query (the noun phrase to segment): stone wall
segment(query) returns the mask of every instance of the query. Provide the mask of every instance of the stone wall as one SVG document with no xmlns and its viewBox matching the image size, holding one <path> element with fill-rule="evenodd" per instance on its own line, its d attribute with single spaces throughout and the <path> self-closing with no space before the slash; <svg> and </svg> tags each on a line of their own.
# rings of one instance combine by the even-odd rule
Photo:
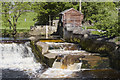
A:
<svg viewBox="0 0 120 80">
<path fill-rule="evenodd" d="M 55 26 L 50 26 L 46 25 L 44 26 L 36 26 L 32 27 L 29 33 L 31 35 L 45 35 L 46 33 L 46 26 L 48 26 L 48 34 L 52 34 L 57 31 L 57 27 Z"/>
<path fill-rule="evenodd" d="M 65 37 L 63 37 L 66 41 L 70 42 L 74 42 L 75 44 L 75 42 L 80 44 L 81 48 L 87 51 L 91 52 L 95 52 L 100 53 L 101 56 L 105 56 L 109 57 L 110 62 L 110 66 L 115 69 L 120 70 L 120 47 L 113 42 L 105 41 L 101 39 L 90 37 L 92 36 L 87 33 L 87 32 L 83 34 L 82 33 L 80 34 L 74 34 L 73 31 L 67 31 L 65 28 L 64 30 L 64 34 L 63 36 Z"/>
</svg>

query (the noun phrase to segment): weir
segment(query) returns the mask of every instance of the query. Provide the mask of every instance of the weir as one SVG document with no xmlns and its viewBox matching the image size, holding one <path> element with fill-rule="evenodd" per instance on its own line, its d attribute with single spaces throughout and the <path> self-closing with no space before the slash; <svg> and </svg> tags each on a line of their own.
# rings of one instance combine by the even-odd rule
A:
<svg viewBox="0 0 120 80">
<path fill-rule="evenodd" d="M 82 63 L 82 59 L 80 58 L 83 58 L 82 55 L 85 55 L 85 51 L 79 49 L 81 48 L 76 44 L 63 42 L 45 42 L 48 46 L 49 44 L 49 48 L 48 53 L 52 55 L 57 54 L 56 58 L 53 64 L 52 68 L 59 69 L 69 70 L 74 71 L 80 71 L 81 69 Z M 70 58 L 66 58 L 70 56 L 73 55 L 75 57 L 74 60 L 71 61 Z M 75 62 L 73 61 L 76 60 Z M 68 63 L 69 62 L 71 63 Z"/>
<path fill-rule="evenodd" d="M 34 76 L 35 78 L 35 75 L 36 71 L 40 71 L 40 70 L 42 66 L 41 64 L 36 62 L 36 59 L 35 59 L 31 49 L 29 45 L 30 45 L 29 42 L 24 43 L 26 44 L 21 44 L 13 43 L 9 44 L 3 43 L 5 44 L 1 43 L 0 44 L 0 69 L 4 70 L 3 71 L 2 73 L 6 75 L 2 75 L 3 77 L 4 79 L 4 77 L 11 78 L 20 78 L 18 77 L 26 78 L 26 76 L 23 76 L 19 75 L 19 72 L 23 71 L 24 74 L 28 75 L 28 77 Z M 18 70 L 18 76 L 17 73 L 13 75 L 12 75 L 15 71 L 16 73 Z M 7 73 L 9 73 L 9 75 L 7 76 L 6 77 Z M 9 76 L 10 74 L 13 76 Z M 4 71 L 8 70 L 7 71 L 7 72 Z M 12 70 L 12 74 L 11 72 Z"/>
<path fill-rule="evenodd" d="M 32 48 L 30 46 L 30 42 L 20 43 L 12 43 L 14 42 L 10 43 L 9 42 L 7 43 L 0 43 L 0 52 L 1 50 L 0 59 L 1 63 L 0 61 L 1 66 L 0 64 L 0 69 L 2 69 L 2 75 L 3 73 L 2 77 L 5 78 L 41 78 L 49 76 L 50 78 L 50 75 L 44 76 L 45 74 L 49 72 L 54 71 L 54 73 L 57 73 L 58 70 L 63 71 L 56 77 L 61 77 L 65 76 L 63 77 L 70 75 L 75 71 L 77 70 L 77 71 L 81 69 L 81 67 L 82 63 L 72 64 L 74 65 L 69 65 L 67 69 L 62 69 L 62 65 L 58 65 L 58 67 L 56 67 L 57 60 L 57 58 L 54 62 L 52 67 L 47 69 L 48 70 L 44 70 L 44 66 L 42 66 L 42 64 L 38 62 L 37 61 L 32 51 Z M 68 72 L 70 72 L 70 74 L 65 74 Z M 54 77 L 56 76 L 52 74 Z M 46 72 L 41 72 L 44 71 Z M 61 60 L 62 62 L 62 59 Z M 59 67 L 61 68 L 58 68 Z M 17 74 L 14 74 L 15 73 Z"/>
<path fill-rule="evenodd" d="M 53 64 L 52 68 L 59 69 L 65 69 L 73 71 L 80 71 L 81 70 L 82 62 L 81 60 L 81 62 L 68 65 L 66 68 L 62 67 L 63 66 L 62 61 L 64 59 L 58 60 L 56 59 Z"/>
<path fill-rule="evenodd" d="M 116 78 L 116 77 L 119 78 L 119 73 L 113 70 L 110 70 L 108 66 L 107 67 L 108 63 L 105 61 L 107 60 L 106 58 L 102 58 L 97 55 L 94 55 L 83 50 L 76 44 L 63 42 L 46 42 L 42 41 L 45 43 L 48 45 L 49 45 L 49 50 L 44 54 L 38 53 L 41 54 L 43 56 L 45 56 L 49 54 L 52 55 L 56 55 L 55 60 L 52 66 L 52 67 L 45 68 L 45 66 L 41 63 L 36 60 L 35 53 L 32 52 L 32 48 L 31 47 L 30 42 L 20 43 L 0 43 L 0 71 L 2 68 L 2 78 L 71 78 L 75 77 L 84 78 L 89 78 L 93 77 L 100 78 L 104 78 L 100 76 Z M 116 74 L 116 76 L 112 76 L 110 77 L 109 74 L 112 75 Z M 105 73 L 106 76 L 105 76 L 101 73 Z M 42 58 L 42 57 L 38 59 L 41 60 Z M 101 70 L 101 66 L 102 68 L 103 70 Z M 95 59 L 94 60 L 94 61 L 91 60 Z M 107 70 L 104 70 L 105 68 Z M 114 72 L 114 74 L 111 73 Z M 97 74 L 98 73 L 100 74 Z M 88 76 L 85 76 L 86 75 Z"/>
</svg>

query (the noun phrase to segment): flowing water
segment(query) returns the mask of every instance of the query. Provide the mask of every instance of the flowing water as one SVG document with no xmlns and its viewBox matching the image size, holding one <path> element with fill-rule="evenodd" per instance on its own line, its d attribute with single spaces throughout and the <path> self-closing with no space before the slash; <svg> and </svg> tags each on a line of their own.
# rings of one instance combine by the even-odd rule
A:
<svg viewBox="0 0 120 80">
<path fill-rule="evenodd" d="M 103 78 L 110 79 L 120 79 L 120 72 L 115 70 L 111 69 L 109 65 L 109 59 L 106 57 L 99 57 L 101 56 L 97 53 L 90 53 L 83 50 L 82 51 L 80 47 L 79 46 L 79 45 L 71 43 L 67 43 L 63 42 L 65 43 L 50 42 L 46 42 L 49 46 L 49 50 L 48 50 L 51 55 L 56 55 L 56 54 L 60 56 L 62 55 L 63 56 L 62 59 L 56 59 L 53 64 L 52 68 L 48 69 L 49 70 L 45 72 L 43 76 L 45 77 L 46 75 L 49 79 L 52 75 L 53 78 L 60 78 L 65 77 L 72 78 L 70 77 L 78 78 L 78 80 L 80 79 L 87 80 L 85 79 L 92 80 L 94 78 L 100 79 L 99 78 L 105 79 Z M 62 60 L 67 56 L 70 55 L 71 55 L 70 58 L 74 58 L 72 57 L 82 55 L 86 56 L 83 58 L 79 58 L 82 59 L 81 61 L 67 66 L 67 68 L 65 68 L 61 67 L 63 63 L 62 64 Z M 49 74 L 49 73 L 53 73 L 54 74 Z M 69 58 L 66 59 L 70 60 Z M 61 73 L 63 74 L 60 74 Z"/>
<path fill-rule="evenodd" d="M 0 57 L 0 69 L 2 69 L 2 73 L 3 73 L 2 77 L 5 78 L 3 77 L 7 78 L 5 77 L 10 78 L 17 78 L 22 77 L 22 78 L 26 77 L 24 78 L 29 77 L 35 77 L 36 75 L 36 73 L 38 70 L 39 72 L 42 66 L 40 63 L 37 63 L 32 52 L 31 47 L 30 49 L 29 44 L 28 42 L 24 44 L 10 43 L 12 44 L 0 44 L 0 52 L 1 50 L 0 54 L 1 52 Z M 27 76 L 22 75 L 20 74 L 24 74 Z"/>
<path fill-rule="evenodd" d="M 108 58 L 101 57 L 97 55 L 98 56 L 90 54 L 92 53 L 87 53 L 86 51 L 79 49 L 81 48 L 77 45 L 69 43 L 54 43 L 48 42 L 46 43 L 50 46 L 48 51 L 52 56 L 52 54 L 55 55 L 55 54 L 61 56 L 59 55 L 63 55 L 63 56 L 60 60 L 58 59 L 55 60 L 53 64 L 52 68 L 44 69 L 44 66 L 38 62 L 37 61 L 35 58 L 31 48 L 29 42 L 27 42 L 25 43 L 4 43 L 0 43 L 0 72 L 0 77 L 5 78 L 71 78 L 75 77 L 82 78 L 94 78 L 92 77 L 101 78 L 106 78 L 110 77 L 115 78 L 119 78 L 120 75 L 119 72 L 117 72 L 113 70 L 110 69 L 108 65 Z M 67 68 L 63 68 L 62 64 L 63 60 L 67 57 L 67 55 L 73 56 L 77 55 L 75 56 L 81 55 L 85 55 L 85 58 L 80 58 L 80 62 L 74 63 L 67 66 Z"/>
<path fill-rule="evenodd" d="M 2 75 L 1 77 L 4 78 L 61 78 L 70 76 L 70 75 L 74 72 L 69 69 L 63 69 L 57 68 L 51 67 L 53 68 L 48 68 L 45 72 L 41 72 L 43 71 L 43 67 L 42 64 L 38 63 L 35 58 L 33 53 L 32 52 L 30 45 L 30 43 L 28 42 L 25 43 L 20 43 L 22 44 L 14 43 L 9 44 L 7 43 L 1 43 L 0 46 L 0 68 Z M 75 63 L 74 65 L 76 65 Z M 59 71 L 59 75 L 58 73 Z M 81 66 L 81 63 L 80 64 Z"/>
</svg>

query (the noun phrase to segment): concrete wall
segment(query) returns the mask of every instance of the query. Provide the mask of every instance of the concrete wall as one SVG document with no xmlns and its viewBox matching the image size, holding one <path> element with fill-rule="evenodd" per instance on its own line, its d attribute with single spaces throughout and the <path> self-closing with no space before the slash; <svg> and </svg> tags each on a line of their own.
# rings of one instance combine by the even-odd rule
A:
<svg viewBox="0 0 120 80">
<path fill-rule="evenodd" d="M 57 27 L 55 26 L 50 26 L 46 25 L 44 26 L 38 26 L 32 27 L 29 33 L 31 35 L 45 35 L 46 33 L 46 26 L 48 26 L 48 34 L 52 34 L 57 31 Z"/>
</svg>

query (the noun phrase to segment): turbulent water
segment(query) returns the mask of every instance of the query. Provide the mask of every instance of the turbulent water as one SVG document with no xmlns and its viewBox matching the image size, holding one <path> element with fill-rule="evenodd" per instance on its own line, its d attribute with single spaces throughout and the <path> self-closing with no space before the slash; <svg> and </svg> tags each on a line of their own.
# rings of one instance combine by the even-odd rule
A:
<svg viewBox="0 0 120 80">
<path fill-rule="evenodd" d="M 36 63 L 36 61 L 33 54 L 31 48 L 27 45 L 29 45 L 29 43 L 21 44 L 11 43 L 13 44 L 0 44 L 0 69 L 2 69 L 3 76 L 2 74 L 3 78 L 4 76 L 8 78 L 13 76 L 14 77 L 25 77 L 27 76 L 22 76 L 19 74 L 24 74 L 28 75 L 28 77 L 34 76 L 35 78 L 36 71 L 40 71 L 41 67 L 41 64 L 40 63 Z M 15 74 L 13 75 L 9 73 L 11 73 L 15 73 L 13 72 L 18 73 L 19 76 L 15 76 Z M 10 74 L 7 76 L 5 75 L 8 73 Z"/>
<path fill-rule="evenodd" d="M 2 74 L 2 78 L 60 78 L 67 77 L 72 75 L 73 71 L 72 71 L 69 69 L 61 69 L 53 68 L 49 68 L 44 72 L 42 72 L 43 68 L 42 64 L 36 62 L 36 60 L 33 53 L 32 52 L 29 41 L 24 44 L 20 44 L 14 43 L 9 44 L 5 43 L 1 43 L 0 46 L 0 69 Z"/>
<path fill-rule="evenodd" d="M 120 76 L 119 73 L 116 72 L 112 73 L 114 71 L 112 70 L 96 70 L 96 68 L 99 69 L 101 67 L 104 69 L 105 69 L 109 66 L 107 66 L 107 62 L 105 62 L 106 58 L 102 61 L 100 57 L 98 56 L 94 56 L 90 54 L 92 53 L 87 53 L 84 51 L 79 49 L 75 44 L 67 43 L 47 43 L 50 47 L 50 49 L 48 50 L 50 54 L 54 54 L 56 55 L 60 54 L 64 55 L 63 59 L 60 60 L 60 61 L 56 59 L 53 64 L 52 68 L 44 69 L 44 66 L 38 62 L 36 60 L 33 53 L 29 42 L 25 42 L 27 43 L 22 44 L 24 43 L 17 44 L 19 43 L 9 43 L 11 44 L 5 43 L 0 43 L 0 79 L 1 77 L 4 78 L 72 78 L 78 75 L 78 77 L 85 78 L 91 78 L 95 77 L 99 78 L 110 77 L 112 77 L 110 76 L 115 74 L 117 76 L 112 76 L 113 78 L 116 77 L 115 78 Z M 82 55 L 80 54 L 85 55 L 85 58 L 83 58 L 82 62 L 71 64 L 66 67 L 68 68 L 64 68 L 63 64 L 62 66 L 62 60 L 68 55 Z M 93 70 L 91 72 L 91 69 L 95 69 Z M 82 65 L 82 70 L 81 68 Z M 100 77 L 103 76 L 105 77 Z M 104 73 L 106 74 L 103 74 Z"/>
<path fill-rule="evenodd" d="M 52 68 L 47 68 L 49 69 L 44 70 L 44 66 L 43 68 L 42 64 L 38 63 L 35 58 L 31 48 L 29 42 L 27 42 L 23 44 L 12 43 L 10 44 L 4 43 L 0 43 L 0 79 L 3 78 L 71 78 L 76 76 L 77 75 L 82 78 L 119 78 L 120 74 L 120 73 L 116 72 L 117 71 L 107 69 L 106 68 L 106 66 L 100 66 L 108 63 L 105 63 L 105 59 L 104 61 L 100 61 L 101 59 L 101 57 L 99 61 L 99 56 L 93 56 L 85 53 L 86 57 L 83 60 L 84 62 L 80 63 L 74 63 L 73 65 L 69 65 L 67 69 L 60 69 L 62 68 L 58 65 L 62 65 L 60 64 L 62 63 L 55 61 Z M 78 53 L 79 54 L 83 54 L 84 52 L 84 51 L 77 49 L 77 48 L 74 44 L 66 43 L 46 43 L 52 46 L 51 47 L 49 51 L 52 54 L 64 54 L 65 52 L 65 55 Z M 105 68 L 106 70 L 95 70 L 96 68 L 97 67 L 101 67 Z M 85 68 L 85 70 L 81 69 L 81 65 L 83 65 Z M 88 65 L 89 70 L 86 70 L 86 69 L 88 63 L 91 65 Z M 94 59 L 96 60 L 94 61 L 90 61 Z M 85 60 L 89 62 L 87 63 L 86 63 Z M 93 70 L 90 69 L 91 66 L 92 68 Z M 94 65 L 96 65 L 94 69 Z M 88 58 L 87 56 L 88 55 Z M 99 63 L 96 63 L 97 62 Z M 80 71 L 81 70 L 83 71 Z"/>
</svg>

